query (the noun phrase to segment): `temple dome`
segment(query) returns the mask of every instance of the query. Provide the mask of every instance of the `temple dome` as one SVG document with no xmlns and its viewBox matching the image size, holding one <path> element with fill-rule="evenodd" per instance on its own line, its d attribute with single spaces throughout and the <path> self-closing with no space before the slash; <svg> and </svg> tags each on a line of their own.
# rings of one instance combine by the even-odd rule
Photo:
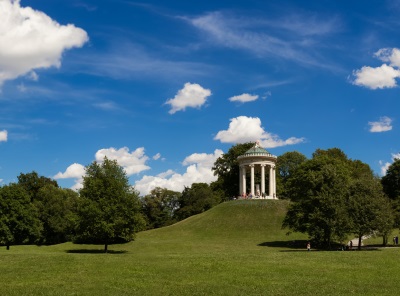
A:
<svg viewBox="0 0 400 296">
<path fill-rule="evenodd" d="M 258 142 L 256 142 L 253 147 L 248 150 L 242 155 L 238 157 L 238 159 L 242 159 L 244 158 L 261 156 L 262 157 L 275 158 L 277 157 L 269 153 L 266 149 L 262 148 Z"/>
</svg>

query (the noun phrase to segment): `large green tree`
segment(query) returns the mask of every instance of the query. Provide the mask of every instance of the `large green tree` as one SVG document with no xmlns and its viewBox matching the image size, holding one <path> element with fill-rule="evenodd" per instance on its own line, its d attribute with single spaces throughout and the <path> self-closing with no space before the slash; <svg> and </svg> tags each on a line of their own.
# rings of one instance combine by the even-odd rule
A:
<svg viewBox="0 0 400 296">
<path fill-rule="evenodd" d="M 86 167 L 86 174 L 83 179 L 83 187 L 80 191 L 80 195 L 82 200 L 78 212 L 78 222 L 76 242 L 81 243 L 97 243 L 104 244 L 104 251 L 107 252 L 109 244 L 127 242 L 133 240 L 136 233 L 144 228 L 144 219 L 141 213 L 141 206 L 138 194 L 133 187 L 129 185 L 128 178 L 123 168 L 114 160 L 110 160 L 105 157 L 102 163 L 94 162 Z"/>
<path fill-rule="evenodd" d="M 24 188 L 17 184 L 10 184 L 0 188 L 0 243 L 7 246 L 7 251 L 12 244 L 35 243 L 40 236 L 41 228 L 41 224 L 38 218 L 38 214 L 36 208 L 30 203 L 30 197 Z"/>
<path fill-rule="evenodd" d="M 176 222 L 175 212 L 179 207 L 179 200 L 181 196 L 181 192 L 177 192 L 164 188 L 156 187 L 147 195 L 143 197 L 142 202 L 143 211 L 146 217 L 147 221 L 147 229 L 157 228 L 165 226 L 170 225 Z"/>
<path fill-rule="evenodd" d="M 237 144 L 231 147 L 229 150 L 216 160 L 213 167 L 214 173 L 218 178 L 212 185 L 214 190 L 222 190 L 225 198 L 226 199 L 233 196 L 237 196 L 241 194 L 239 188 L 239 164 L 237 160 L 237 157 L 244 154 L 249 149 L 254 146 L 254 143 L 246 143 L 242 144 Z"/>
<path fill-rule="evenodd" d="M 348 206 L 348 210 L 351 223 L 350 232 L 356 235 L 359 240 L 358 245 L 358 249 L 360 249 L 363 236 L 369 235 L 376 231 L 377 231 L 383 236 L 383 244 L 386 245 L 388 235 L 394 224 L 392 211 L 388 200 L 384 195 L 380 182 L 377 178 L 374 178 L 371 171 L 370 176 L 366 175 L 353 180 L 349 187 Z"/>
<path fill-rule="evenodd" d="M 341 157 L 334 156 L 336 151 L 323 151 L 317 150 L 312 159 L 309 160 L 300 165 L 295 174 L 290 180 L 290 193 L 292 198 L 295 202 L 290 206 L 283 223 L 283 226 L 295 231 L 307 233 L 315 242 L 329 248 L 331 244 L 334 240 L 343 240 L 347 232 L 349 221 L 345 205 L 346 199 L 346 187 L 349 181 L 348 169 L 345 159 Z"/>
<path fill-rule="evenodd" d="M 377 231 L 385 237 L 393 226 L 393 219 L 391 213 L 387 211 L 388 201 L 384 198 L 382 189 L 369 166 L 361 161 L 348 159 L 344 152 L 337 148 L 325 150 L 317 149 L 312 159 L 306 161 L 298 167 L 294 175 L 288 180 L 291 199 L 295 202 L 290 207 L 282 225 L 292 230 L 306 233 L 315 241 L 327 247 L 335 240 L 342 242 L 346 235 L 353 233 L 358 236 L 361 242 L 362 236 Z"/>
</svg>

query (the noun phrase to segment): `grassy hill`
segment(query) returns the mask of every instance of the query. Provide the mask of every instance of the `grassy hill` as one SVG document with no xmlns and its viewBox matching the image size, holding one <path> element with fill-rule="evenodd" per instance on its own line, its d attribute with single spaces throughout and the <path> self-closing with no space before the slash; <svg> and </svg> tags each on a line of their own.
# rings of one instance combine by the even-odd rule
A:
<svg viewBox="0 0 400 296">
<path fill-rule="evenodd" d="M 280 227 L 288 205 L 287 201 L 246 201 L 238 200 L 222 204 L 204 213 L 195 216 L 168 227 L 139 233 L 136 241 L 126 244 L 111 246 L 108 254 L 100 253 L 102 246 L 65 244 L 44 247 L 28 246 L 14 246 L 8 251 L 0 249 L 0 268 L 1 276 L 0 295 L 295 295 L 299 294 L 334 295 L 395 295 L 400 288 L 398 277 L 400 266 L 397 261 L 400 254 L 400 249 L 395 248 L 364 252 L 318 251 L 306 252 L 302 241 L 301 248 L 292 247 L 292 240 L 304 240 L 306 236 L 299 234 L 287 236 Z"/>
</svg>

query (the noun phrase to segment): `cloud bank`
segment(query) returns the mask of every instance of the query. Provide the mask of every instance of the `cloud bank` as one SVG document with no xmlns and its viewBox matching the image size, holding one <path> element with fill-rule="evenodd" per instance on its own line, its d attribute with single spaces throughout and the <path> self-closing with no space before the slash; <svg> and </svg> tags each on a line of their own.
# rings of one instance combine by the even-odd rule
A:
<svg viewBox="0 0 400 296">
<path fill-rule="evenodd" d="M 182 164 L 187 167 L 185 173 L 181 174 L 175 172 L 171 170 L 162 173 L 155 176 L 145 176 L 140 180 L 135 183 L 135 188 L 143 195 L 147 194 L 156 187 L 166 188 L 172 190 L 180 192 L 184 190 L 185 186 L 189 187 L 194 183 L 200 183 L 198 182 L 209 183 L 214 181 L 218 178 L 213 174 L 212 167 L 217 158 L 221 157 L 224 151 L 217 149 L 212 154 L 200 153 L 195 153 L 185 158 Z"/>
<path fill-rule="evenodd" d="M 226 130 L 219 131 L 213 140 L 218 140 L 224 143 L 230 143 L 235 144 L 240 143 L 260 141 L 260 144 L 265 148 L 271 148 L 302 143 L 306 140 L 302 138 L 291 137 L 285 140 L 280 139 L 278 135 L 275 135 L 264 130 L 264 129 L 261 125 L 261 120 L 256 117 L 239 116 L 230 120 L 229 128 Z"/>
<path fill-rule="evenodd" d="M 61 63 L 62 54 L 65 50 L 77 47 L 81 47 L 88 39 L 87 33 L 83 30 L 71 24 L 65 25 L 61 25 L 42 12 L 33 9 L 29 7 L 20 7 L 20 0 L 1 0 L 0 6 L 0 85 L 7 80 L 11 80 L 26 74 L 32 79 L 37 80 L 39 76 L 32 70 L 53 67 L 60 67 Z"/>
<path fill-rule="evenodd" d="M 96 152 L 95 157 L 95 162 L 101 163 L 104 159 L 106 157 L 111 160 L 116 160 L 119 165 L 123 167 L 128 177 L 146 170 L 151 168 L 145 164 L 149 158 L 145 154 L 144 148 L 142 147 L 137 148 L 135 151 L 129 152 L 129 148 L 125 147 L 118 149 L 111 147 L 112 148 L 101 149 Z M 75 183 L 71 189 L 77 190 L 82 188 L 82 184 L 85 173 L 85 168 L 82 164 L 74 163 L 68 167 L 64 173 L 60 172 L 53 176 L 54 179 L 74 179 Z"/>
</svg>

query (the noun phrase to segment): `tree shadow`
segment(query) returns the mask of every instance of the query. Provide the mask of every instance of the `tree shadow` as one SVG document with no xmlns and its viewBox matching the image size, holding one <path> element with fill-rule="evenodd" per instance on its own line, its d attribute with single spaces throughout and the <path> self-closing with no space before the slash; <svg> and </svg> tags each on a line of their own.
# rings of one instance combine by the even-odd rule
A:
<svg viewBox="0 0 400 296">
<path fill-rule="evenodd" d="M 296 249 L 300 250 L 301 249 L 305 249 L 308 241 L 306 240 L 293 240 L 289 241 L 278 241 L 264 242 L 257 245 L 263 247 L 283 248 Z"/>
<path fill-rule="evenodd" d="M 281 248 L 285 248 L 287 250 L 278 250 L 281 252 L 302 252 L 307 251 L 306 247 L 308 240 L 295 240 L 291 241 L 278 241 L 264 242 L 257 245 L 263 247 Z M 381 251 L 382 246 L 376 245 L 363 246 L 360 250 L 357 249 L 357 246 L 350 250 L 345 248 L 339 244 L 333 244 L 331 249 L 319 248 L 312 247 L 311 251 L 315 252 L 316 251 L 323 251 L 328 252 L 335 251 Z"/>
<path fill-rule="evenodd" d="M 94 249 L 73 249 L 71 250 L 66 250 L 66 253 L 79 254 L 123 254 L 128 252 L 124 250 L 117 251 L 111 250 L 106 251 L 108 252 L 104 252 L 104 250 Z"/>
</svg>

